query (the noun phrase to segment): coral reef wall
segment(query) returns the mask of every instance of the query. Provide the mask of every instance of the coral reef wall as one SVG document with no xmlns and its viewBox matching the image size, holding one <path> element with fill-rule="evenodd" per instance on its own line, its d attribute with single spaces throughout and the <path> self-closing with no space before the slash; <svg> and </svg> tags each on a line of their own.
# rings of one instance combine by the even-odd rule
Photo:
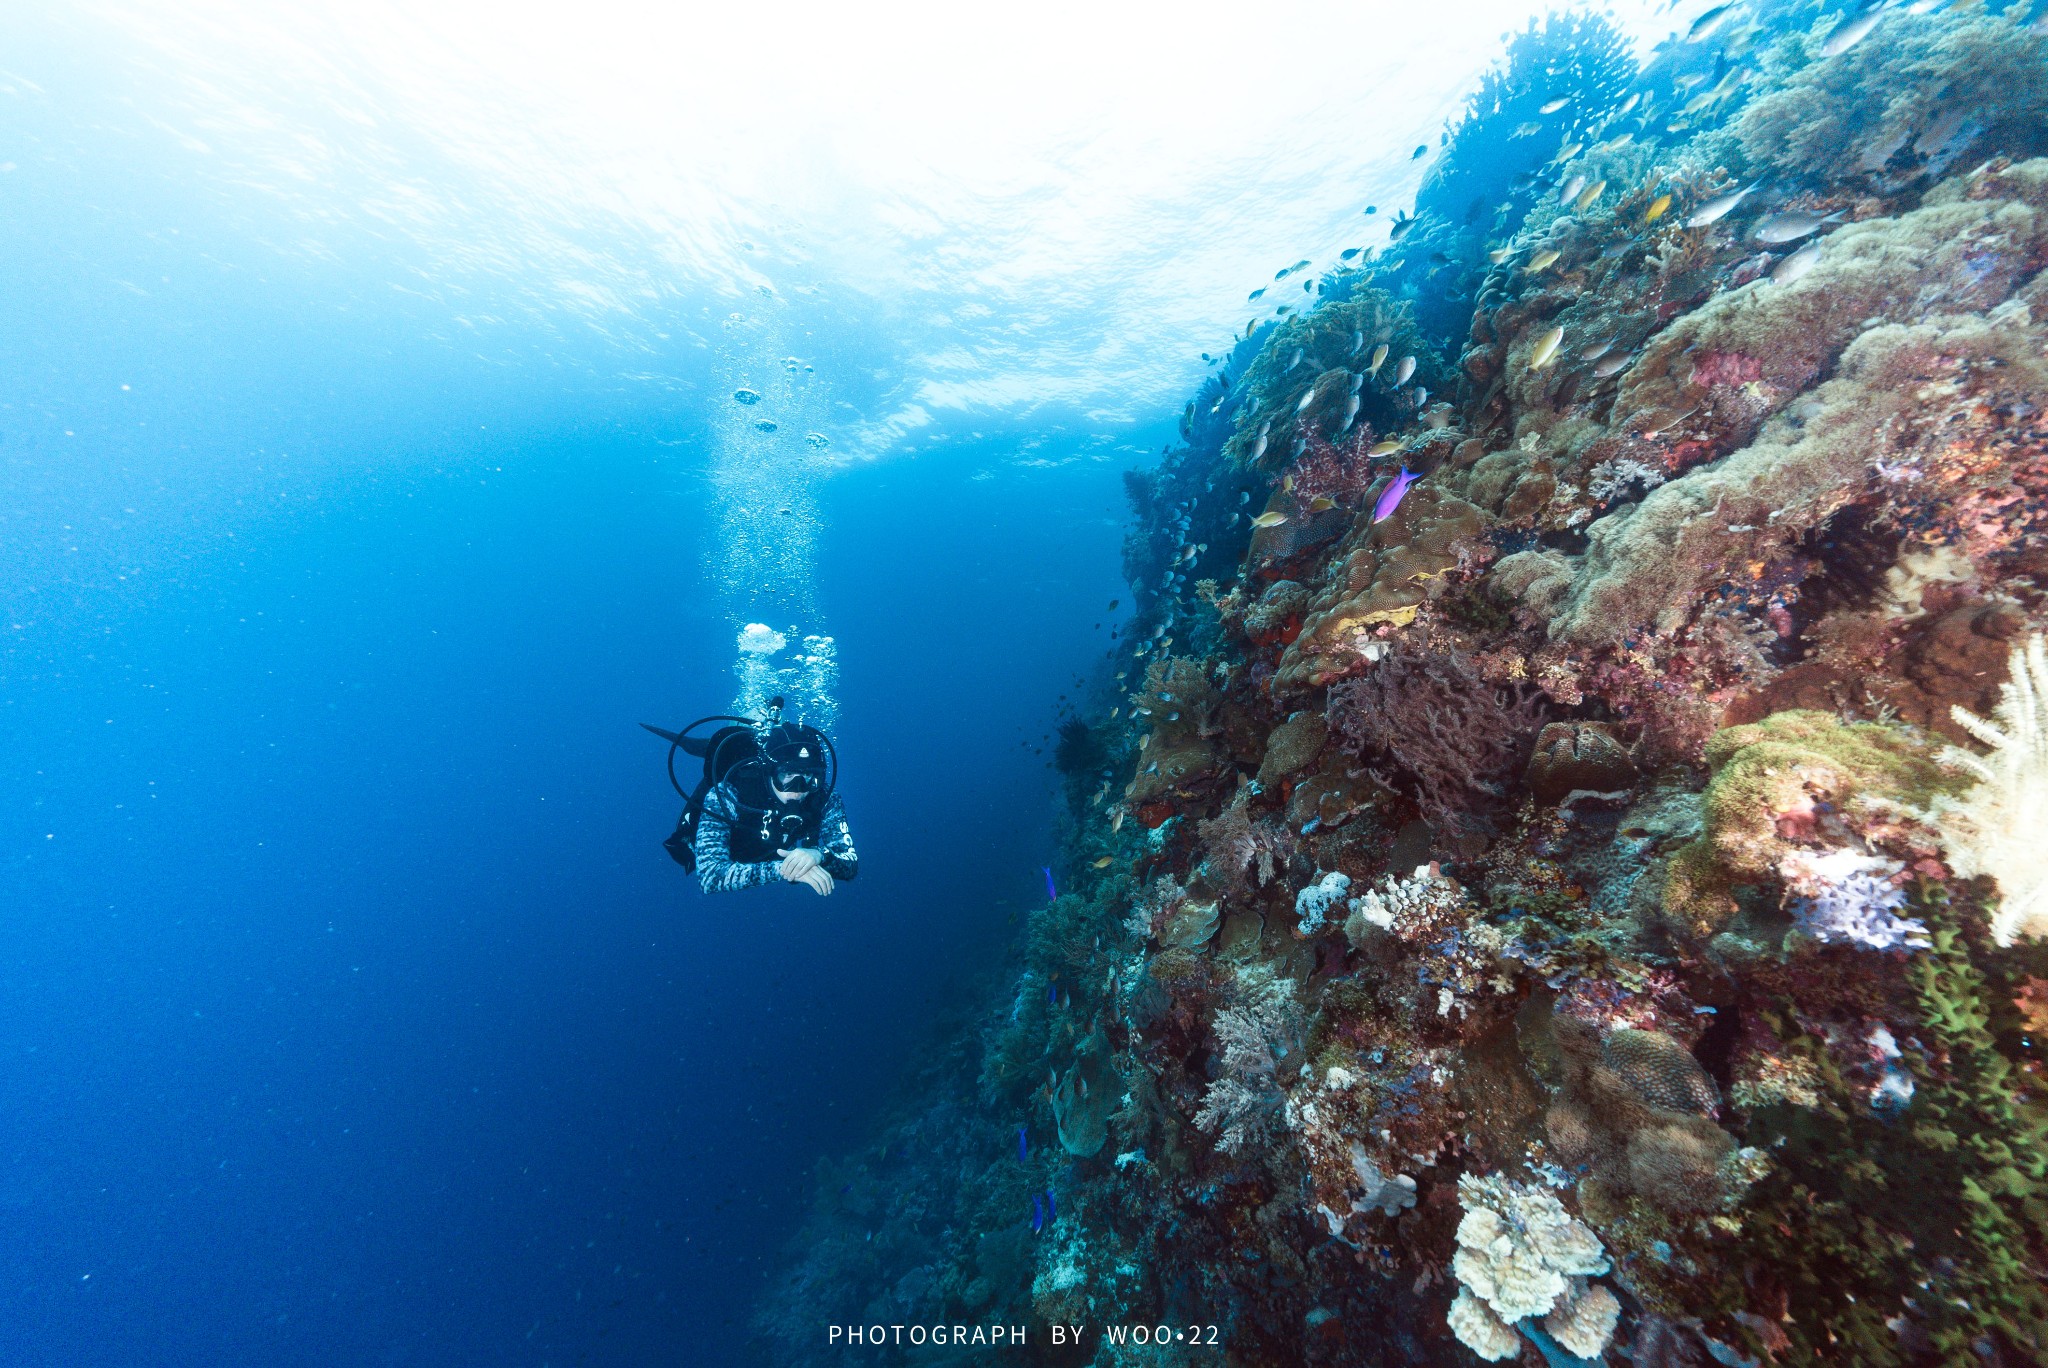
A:
<svg viewBox="0 0 2048 1368">
<path fill-rule="evenodd" d="M 824 1195 L 801 1262 L 762 1320 L 783 1362 L 825 1362 L 819 1317 L 1094 1326 L 1078 1348 L 1036 1340 L 1016 1360 L 1066 1364 L 2048 1364 L 2048 648 L 2048 39 L 2020 8 L 1903 6 L 1860 13 L 1782 4 L 1732 7 L 1637 70 L 1597 18 L 1532 26 L 1447 137 L 1441 166 L 1391 248 L 1324 278 L 1314 306 L 1250 328 L 1182 418 L 1183 443 L 1131 482 L 1136 522 L 1126 553 L 1140 614 L 1068 748 L 1062 895 L 1032 915 L 1022 967 L 980 1027 L 905 1102 L 882 1154 L 904 1147 L 892 1190 L 873 1164 Z M 1218 1326 L 1216 1348 L 1117 1343 L 1104 1326 Z M 980 1362 L 970 1350 L 872 1350 L 871 1362 Z"/>
</svg>

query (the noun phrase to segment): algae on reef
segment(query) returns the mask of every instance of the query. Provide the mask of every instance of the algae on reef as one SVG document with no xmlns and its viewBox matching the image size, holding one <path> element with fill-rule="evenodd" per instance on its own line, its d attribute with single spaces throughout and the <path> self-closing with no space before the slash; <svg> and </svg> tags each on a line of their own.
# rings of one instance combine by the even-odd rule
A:
<svg viewBox="0 0 2048 1368">
<path fill-rule="evenodd" d="M 1848 12 L 1764 1 L 1733 12 L 1712 43 L 1669 45 L 1638 74 L 1598 20 L 1533 27 L 1475 99 L 1399 244 L 1325 277 L 1318 307 L 1250 332 L 1185 416 L 1182 444 L 1130 480 L 1136 521 L 1125 550 L 1139 615 L 1071 740 L 1059 897 L 1030 918 L 1020 971 L 930 1098 L 925 1118 L 1042 1142 L 999 1163 L 949 1142 L 844 1233 L 869 1177 L 822 1199 L 813 1242 L 767 1323 L 808 1295 L 905 1315 L 1221 1326 L 1221 1350 L 1035 1347 L 1017 1361 L 1109 1365 L 1212 1363 L 2048 1364 L 2048 347 L 2048 159 L 2048 41 L 2013 10 L 1888 11 L 1858 44 L 1827 43 Z M 1544 71 L 1569 72 L 1571 113 L 1544 127 Z M 1391 511 L 1374 507 L 1398 467 L 1422 478 Z"/>
</svg>

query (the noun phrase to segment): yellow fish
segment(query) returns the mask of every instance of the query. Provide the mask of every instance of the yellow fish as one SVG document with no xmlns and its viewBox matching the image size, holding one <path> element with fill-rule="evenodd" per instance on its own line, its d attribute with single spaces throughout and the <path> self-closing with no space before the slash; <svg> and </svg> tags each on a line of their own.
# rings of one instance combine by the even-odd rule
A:
<svg viewBox="0 0 2048 1368">
<path fill-rule="evenodd" d="M 1487 255 L 1490 263 L 1494 265 L 1503 264 L 1515 254 L 1516 249 L 1509 247 L 1491 249 Z"/>
<path fill-rule="evenodd" d="M 1563 326 L 1555 326 L 1540 334 L 1530 352 L 1529 367 L 1533 370 L 1540 370 L 1552 360 L 1565 336 Z"/>
<path fill-rule="evenodd" d="M 1532 258 L 1526 269 L 1531 273 L 1540 272 L 1556 262 L 1559 258 L 1560 252 L 1555 249 L 1546 249 Z"/>
<path fill-rule="evenodd" d="M 1377 443 L 1367 451 L 1367 456 L 1372 457 L 1384 456 L 1400 449 L 1403 444 L 1399 439 L 1388 439 Z"/>
<path fill-rule="evenodd" d="M 1330 510 L 1336 506 L 1334 500 L 1326 496 L 1318 495 L 1311 502 L 1308 510 L 1312 513 L 1319 513 Z"/>
<path fill-rule="evenodd" d="M 1654 200 L 1648 208 L 1643 221 L 1645 226 L 1652 224 L 1668 210 L 1673 200 L 1672 194 L 1666 193 Z"/>
<path fill-rule="evenodd" d="M 1587 186 L 1577 197 L 1574 202 L 1575 210 L 1582 211 L 1599 199 L 1607 184 L 1606 180 L 1602 179 Z"/>
<path fill-rule="evenodd" d="M 1374 351 L 1370 365 L 1367 371 L 1368 376 L 1376 377 L 1388 354 L 1389 348 L 1387 344 L 1381 343 Z"/>
<path fill-rule="evenodd" d="M 1292 492 L 1293 486 L 1293 475 L 1290 473 L 1283 477 L 1282 488 L 1284 492 Z"/>
<path fill-rule="evenodd" d="M 1284 523 L 1288 520 L 1285 515 L 1277 511 L 1268 511 L 1261 514 L 1251 520 L 1251 525 L 1255 528 L 1266 528 L 1276 526 Z"/>
<path fill-rule="evenodd" d="M 1112 862 L 1112 857 L 1104 856 L 1093 863 L 1093 868 L 1098 869 L 1102 869 L 1108 867 Z"/>
<path fill-rule="evenodd" d="M 1582 150 L 1584 145 L 1582 142 L 1574 142 L 1562 147 L 1557 155 L 1557 161 L 1568 161 Z"/>
</svg>

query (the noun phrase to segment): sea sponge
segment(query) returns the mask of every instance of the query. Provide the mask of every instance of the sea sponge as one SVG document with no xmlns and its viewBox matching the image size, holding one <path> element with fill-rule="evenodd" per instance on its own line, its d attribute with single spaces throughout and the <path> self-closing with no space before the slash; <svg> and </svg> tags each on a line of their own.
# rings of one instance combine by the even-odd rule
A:
<svg viewBox="0 0 2048 1368">
<path fill-rule="evenodd" d="M 1797 710 L 1773 714 L 1758 723 L 1722 729 L 1708 743 L 1705 757 L 1713 776 L 1702 799 L 1703 834 L 1673 857 L 1663 889 L 1664 910 L 1674 925 L 1696 934 L 1713 934 L 1734 914 L 1733 883 L 1771 880 L 1783 862 L 1804 848 L 1794 838 L 1820 839 L 1822 823 L 1880 822 L 1892 808 L 1923 809 L 1938 791 L 1953 786 L 1923 743 L 1897 728 L 1873 723 L 1846 724 L 1827 713 Z"/>
<path fill-rule="evenodd" d="M 1994 721 L 1983 719 L 1958 706 L 1951 711 L 1955 721 L 1991 749 L 1981 756 L 1957 747 L 1944 748 L 1939 761 L 1978 781 L 1958 798 L 1939 796 L 1930 807 L 1927 819 L 1942 835 L 1951 865 L 1963 877 L 1989 876 L 1998 883 L 2001 899 L 1992 920 L 1992 936 L 2002 946 L 2018 938 L 2048 936 L 2048 773 L 2048 642 L 2038 633 L 2013 648 Z"/>
</svg>

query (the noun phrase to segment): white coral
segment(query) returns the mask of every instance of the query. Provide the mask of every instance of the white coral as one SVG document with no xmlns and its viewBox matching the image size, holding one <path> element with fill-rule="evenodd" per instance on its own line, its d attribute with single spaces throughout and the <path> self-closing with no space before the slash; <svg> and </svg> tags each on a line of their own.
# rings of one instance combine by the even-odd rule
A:
<svg viewBox="0 0 2048 1368">
<path fill-rule="evenodd" d="M 1618 1298 L 1605 1286 L 1587 1284 L 1584 1279 L 1574 1278 L 1566 1298 L 1545 1317 L 1544 1328 L 1559 1344 L 1582 1359 L 1597 1359 L 1603 1353 L 1617 1325 L 1621 1310 Z"/>
<path fill-rule="evenodd" d="M 1344 928 L 1353 945 L 1362 947 L 1373 929 L 1390 932 L 1405 941 L 1425 940 L 1431 931 L 1462 913 L 1464 901 L 1460 885 L 1440 874 L 1434 865 L 1417 866 L 1410 878 L 1401 879 L 1386 875 L 1372 888 L 1347 902 L 1351 913 Z"/>
<path fill-rule="evenodd" d="M 1518 1356 L 1521 1339 L 1512 1329 L 1501 1322 L 1469 1289 L 1461 1288 L 1448 1312 L 1448 1323 L 1457 1339 L 1481 1359 L 1491 1362 L 1503 1361 Z"/>
<path fill-rule="evenodd" d="M 1550 1192 L 1495 1176 L 1477 1178 L 1467 1175 L 1459 1180 L 1460 1201 L 1467 1211 L 1458 1228 L 1453 1270 L 1464 1288 L 1459 1298 L 1474 1297 L 1497 1325 L 1506 1328 L 1525 1318 L 1563 1311 L 1562 1321 L 1583 1344 L 1600 1328 L 1606 1302 L 1596 1298 L 1583 1309 L 1576 1305 L 1593 1296 L 1584 1279 L 1606 1272 L 1610 1266 L 1596 1233 L 1567 1212 Z M 1489 1354 L 1479 1343 L 1500 1349 L 1502 1343 L 1468 1307 L 1462 1313 L 1454 1302 L 1452 1327 L 1461 1340 L 1484 1357 L 1503 1358 L 1507 1353 Z"/>
<path fill-rule="evenodd" d="M 1983 756 L 1958 747 L 1945 748 L 1939 759 L 1979 780 L 1959 798 L 1937 797 L 1927 817 L 1944 839 L 1951 866 L 1962 877 L 1989 876 L 1998 883 L 2001 900 L 1990 927 L 1998 944 L 2011 945 L 2016 938 L 2048 935 L 2048 841 L 2041 837 L 2048 828 L 2048 643 L 2039 633 L 2013 648 L 1994 723 L 1956 705 L 1950 712 L 1955 721 L 1991 749 Z"/>
</svg>

